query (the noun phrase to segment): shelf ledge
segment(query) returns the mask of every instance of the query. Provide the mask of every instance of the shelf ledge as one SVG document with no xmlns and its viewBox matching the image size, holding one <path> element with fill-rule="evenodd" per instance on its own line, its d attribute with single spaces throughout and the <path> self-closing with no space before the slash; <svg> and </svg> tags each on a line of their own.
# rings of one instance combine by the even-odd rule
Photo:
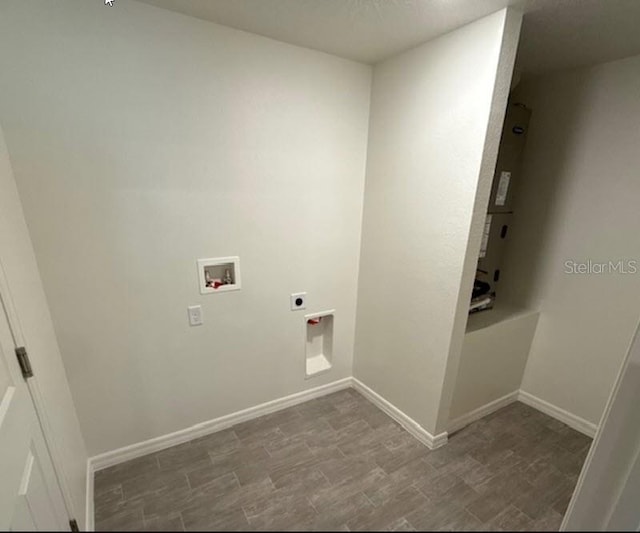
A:
<svg viewBox="0 0 640 533">
<path fill-rule="evenodd" d="M 310 377 L 321 373 L 330 370 L 332 366 L 328 359 L 322 354 L 317 355 L 306 359 L 306 377 Z"/>
<path fill-rule="evenodd" d="M 469 315 L 466 327 L 466 334 L 493 326 L 497 324 L 531 314 L 539 313 L 539 311 L 521 306 L 509 305 L 501 304 L 496 306 L 492 309 L 475 313 Z"/>
</svg>

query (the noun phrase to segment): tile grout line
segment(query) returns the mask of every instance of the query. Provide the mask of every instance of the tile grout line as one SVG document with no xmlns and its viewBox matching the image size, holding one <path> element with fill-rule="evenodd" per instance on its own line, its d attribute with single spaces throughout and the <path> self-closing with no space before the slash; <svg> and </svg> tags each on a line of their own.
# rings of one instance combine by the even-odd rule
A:
<svg viewBox="0 0 640 533">
<path fill-rule="evenodd" d="M 572 452 L 569 448 L 572 446 L 574 447 L 578 444 L 580 444 L 579 439 L 573 438 L 573 434 L 567 435 L 567 440 L 565 441 L 567 448 L 554 444 L 548 440 L 542 440 L 543 445 L 533 443 L 532 439 L 526 436 L 526 433 L 535 428 L 535 424 L 529 423 L 527 428 L 519 428 L 517 422 L 513 420 L 513 416 L 505 418 L 503 423 L 501 425 L 499 422 L 494 425 L 494 433 L 499 430 L 503 431 L 507 427 L 507 422 L 510 424 L 515 424 L 512 429 L 518 431 L 517 435 L 521 435 L 522 443 L 518 441 L 515 448 L 519 450 L 519 453 L 525 454 L 522 456 L 531 458 L 527 459 L 527 463 L 534 462 L 536 458 L 539 458 L 540 453 L 544 453 L 545 450 L 549 449 L 556 450 L 556 454 L 561 454 L 556 458 L 555 454 L 553 456 L 557 461 L 551 465 L 562 477 L 567 480 L 567 486 L 575 484 L 575 480 L 570 477 L 574 469 L 573 465 L 578 463 L 581 458 L 581 454 L 582 448 L 587 448 L 586 444 L 580 448 L 580 450 Z M 293 431 L 292 435 L 282 433 L 288 438 L 295 442 L 284 445 L 283 449 L 285 461 L 287 461 L 288 456 L 286 450 L 287 446 L 292 445 L 297 445 L 302 444 L 301 449 L 311 453 L 314 457 L 316 455 L 310 447 L 309 442 L 305 436 L 309 437 L 310 436 L 308 432 L 313 430 L 314 427 L 324 435 L 325 431 L 328 438 L 328 440 L 322 437 L 319 442 L 322 446 L 318 446 L 318 450 L 331 451 L 331 455 L 330 459 L 337 461 L 336 466 L 343 464 L 340 468 L 347 468 L 350 460 L 356 459 L 358 456 L 346 456 L 340 445 L 334 444 L 336 442 L 331 439 L 337 438 L 337 435 L 343 430 L 336 430 L 328 421 L 324 416 L 315 418 L 314 421 L 324 420 L 327 421 L 327 428 L 320 428 L 312 423 L 309 427 L 307 423 L 303 424 L 304 416 L 298 416 L 293 422 L 290 427 Z M 403 459 L 411 454 L 411 447 L 407 448 L 406 452 L 395 447 L 394 450 L 390 450 L 388 445 L 384 445 L 383 447 L 390 454 L 389 461 L 386 460 L 385 452 L 381 449 L 382 456 L 373 455 L 371 457 L 374 462 L 372 464 L 381 468 L 382 472 L 387 472 L 380 465 L 381 462 L 391 468 L 394 472 L 399 469 L 396 468 L 399 459 L 402 465 L 398 468 L 403 468 L 411 459 L 405 461 Z M 461 515 L 457 517 L 451 516 L 443 516 L 445 522 L 453 524 L 453 520 L 465 520 L 470 521 L 472 518 L 482 524 L 486 524 L 496 519 L 496 517 L 501 516 L 510 508 L 516 510 L 529 520 L 536 521 L 530 515 L 513 503 L 514 499 L 512 498 L 507 498 L 507 505 L 488 520 L 484 521 L 480 520 L 478 516 L 467 508 L 464 504 L 459 507 L 467 513 L 469 518 L 463 519 Z M 536 508 L 533 507 L 530 509 L 536 513 L 543 513 L 550 516 L 547 520 L 551 523 L 555 523 L 555 516 L 564 514 L 563 513 L 556 511 L 553 505 L 557 504 L 559 509 L 564 504 L 560 503 L 564 498 L 565 484 L 563 481 L 562 486 L 562 491 L 558 490 L 558 496 L 554 498 L 554 504 L 547 505 L 543 502 Z M 415 486 L 419 481 L 418 476 L 427 483 L 431 483 L 431 478 L 428 470 L 423 471 L 425 476 L 422 476 L 422 470 L 411 475 L 410 473 L 403 477 L 404 481 L 403 486 L 411 485 L 417 492 L 428 500 L 430 500 L 426 494 Z M 350 442 L 353 441 L 357 446 L 357 441 L 362 438 L 364 439 L 363 443 L 366 443 L 372 437 L 366 437 L 372 432 L 377 431 L 366 418 L 367 409 L 365 408 L 361 410 L 362 415 L 360 419 L 366 423 L 362 424 L 368 429 L 362 433 L 360 433 L 354 437 L 352 433 L 349 439 L 350 432 L 345 434 Z M 506 467 L 496 472 L 493 468 L 489 468 L 486 463 L 488 458 L 481 454 L 480 458 L 484 460 L 479 460 L 472 456 L 472 457 L 476 463 L 494 472 L 493 476 L 489 479 L 494 479 L 501 475 L 509 475 L 509 472 L 514 475 L 518 476 L 517 470 L 511 470 Z M 458 446 L 457 450 L 461 451 L 470 449 L 467 443 L 475 441 L 475 433 L 469 432 L 459 436 L 460 440 L 456 444 L 455 435 L 451 440 L 451 444 Z M 345 414 L 352 410 L 356 411 L 360 409 L 356 403 L 347 409 L 346 410 L 345 404 L 341 406 L 343 410 L 336 409 L 335 416 L 341 417 L 336 419 L 335 423 L 339 425 L 350 418 L 348 414 L 345 419 Z M 311 500 L 309 495 L 305 495 L 304 497 L 311 509 L 313 509 L 317 516 L 321 517 L 332 514 L 331 507 L 327 508 L 324 513 L 320 513 Z M 270 488 L 266 483 L 264 487 L 259 489 L 261 494 L 263 494 L 266 499 L 271 492 L 271 491 L 278 490 L 273 483 L 273 481 L 269 475 L 268 477 Z M 456 456 L 445 453 L 439 461 L 444 461 L 441 467 L 445 468 L 449 464 L 455 466 Z M 145 464 L 140 464 L 141 467 L 146 468 L 155 463 L 155 468 L 154 472 L 163 472 L 160 467 L 160 456 L 155 456 L 153 461 L 149 461 Z M 237 522 L 241 521 L 241 516 L 243 516 L 247 524 L 251 525 L 246 511 L 245 506 L 238 506 L 234 509 L 242 508 L 242 515 L 237 514 Z M 121 483 L 120 485 L 116 485 L 111 489 L 111 495 L 115 495 L 114 491 L 118 492 L 118 487 L 120 487 L 119 497 L 119 501 L 124 501 L 124 493 Z M 328 484 L 329 491 L 335 485 L 329 481 L 324 471 L 319 468 L 314 468 Z M 299 470 L 300 465 L 295 462 L 294 457 L 290 457 L 293 462 L 292 471 L 294 474 L 294 481 L 296 481 L 296 474 Z M 192 485 L 187 474 L 183 470 L 180 474 L 186 477 L 186 483 L 187 490 L 193 492 Z M 517 516 L 513 511 L 511 514 L 507 513 L 502 520 L 513 521 L 516 523 Z M 207 448 L 207 466 L 202 468 L 208 468 L 209 465 L 214 465 L 212 453 Z M 487 437 L 486 442 L 491 447 L 491 443 L 499 445 L 500 443 L 500 438 L 491 438 Z M 533 487 L 531 490 L 543 491 L 545 486 L 547 486 L 551 480 L 547 479 L 543 484 L 538 487 Z M 489 489 L 489 494 L 501 488 L 500 482 L 498 480 L 498 484 L 494 483 Z M 244 486 L 240 484 L 238 476 L 234 470 L 232 470 L 233 478 L 238 486 L 238 490 Z M 145 525 L 152 520 L 151 518 L 146 516 L 143 508 L 142 513 L 142 520 Z M 233 431 L 232 433 L 235 440 L 238 441 L 239 449 L 242 449 L 243 445 L 237 434 Z M 181 510 L 178 514 L 182 528 L 186 530 L 184 523 L 184 517 Z M 424 458 L 419 459 L 432 468 L 433 468 L 436 474 L 438 469 L 429 462 Z M 428 518 L 417 515 L 413 518 L 418 520 L 418 526 L 420 527 L 421 522 Z M 373 505 L 373 503 L 369 497 L 360 489 L 358 493 L 364 495 L 366 501 Z M 273 455 L 263 444 L 263 448 L 267 457 L 273 457 Z M 134 479 L 148 475 L 153 475 L 153 471 L 149 474 L 145 473 L 136 475 L 130 479 Z M 117 472 L 110 479 L 117 480 L 118 476 L 122 476 L 123 472 Z M 531 440 L 531 445 L 527 445 L 524 449 L 520 449 L 520 445 L 525 444 L 527 440 Z M 488 427 L 484 426 L 482 435 L 491 435 L 491 433 L 486 432 Z M 174 455 L 171 459 L 175 461 L 179 459 L 182 460 L 179 455 Z M 415 527 L 413 523 L 411 523 L 403 514 L 403 517 L 411 527 Z M 280 488 L 284 490 L 287 485 L 291 486 L 292 481 L 287 483 Z M 545 432 L 551 432 L 556 433 L 552 428 L 546 428 Z M 304 430 L 300 429 L 303 425 L 312 429 Z M 223 477 L 229 473 L 219 475 L 214 479 L 220 479 L 218 478 Z M 280 425 L 276 425 L 274 429 L 281 431 Z M 475 485 L 468 485 L 475 493 Z M 260 465 L 256 463 L 256 468 L 261 472 Z M 341 526 L 349 529 L 349 526 L 345 523 Z M 333 453 L 329 448 L 334 448 L 337 453 Z M 234 452 L 228 452 L 221 455 L 230 455 Z M 533 492 L 530 498 L 535 498 L 535 492 Z M 340 485 L 340 480 L 338 477 L 336 484 Z M 477 480 L 481 479 L 476 475 L 473 477 Z M 446 472 L 441 472 L 440 475 L 447 475 Z M 109 508 L 108 499 L 105 508 Z M 527 417 L 530 422 L 535 419 Z M 377 419 L 373 418 L 371 420 L 376 423 Z M 294 494 L 301 491 L 297 488 Z M 192 442 L 187 443 L 193 448 Z M 147 495 L 140 501 L 144 502 Z M 243 460 L 241 455 L 237 459 Z M 145 470 L 139 469 L 136 471 L 140 472 Z M 428 489 L 428 485 L 425 485 L 424 489 Z M 295 515 L 290 517 L 291 519 L 295 519 Z M 282 517 L 278 517 L 277 519 L 282 521 Z M 119 527 L 126 527 L 122 523 Z M 217 499 L 221 496 L 212 496 Z M 130 500 L 135 501 L 136 497 L 134 497 Z M 270 509 L 270 506 L 266 509 L 263 509 L 263 511 Z M 229 506 L 222 508 L 225 509 L 229 509 Z M 553 512 L 553 517 L 548 513 Z M 252 456 L 248 460 L 253 461 Z M 461 503 L 465 500 L 457 500 Z M 339 505 L 340 501 L 334 504 Z M 351 424 L 358 423 L 358 421 L 356 421 Z M 465 452 L 469 456 L 469 451 Z M 399 453 L 398 457 L 393 457 Z M 529 508 L 528 503 L 525 507 Z M 412 477 L 415 479 L 411 482 Z M 458 447 L 462 444 L 462 448 Z M 188 445 L 185 450 L 190 447 Z M 464 466 L 459 464 L 456 466 Z M 355 506 L 356 510 L 359 506 Z M 481 512 L 479 508 L 477 512 Z M 260 518 L 260 522 L 264 519 Z M 488 497 L 491 501 L 491 496 Z M 106 495 L 105 499 L 109 497 Z M 441 490 L 436 488 L 437 491 Z M 249 426 L 247 429 L 251 429 Z M 343 474 L 339 474 L 340 477 Z M 497 498 L 497 492 L 495 496 Z M 350 521 L 353 518 L 349 518 Z M 126 470 L 127 472 L 131 470 Z M 424 527 L 424 524 L 421 527 Z"/>
<path fill-rule="evenodd" d="M 251 523 L 246 511 L 243 505 L 239 507 L 241 508 L 241 509 L 246 521 L 249 526 L 251 526 Z"/>
<path fill-rule="evenodd" d="M 329 485 L 331 487 L 333 487 L 334 486 L 324 473 L 320 468 L 317 468 L 317 471 L 322 475 Z"/>
</svg>

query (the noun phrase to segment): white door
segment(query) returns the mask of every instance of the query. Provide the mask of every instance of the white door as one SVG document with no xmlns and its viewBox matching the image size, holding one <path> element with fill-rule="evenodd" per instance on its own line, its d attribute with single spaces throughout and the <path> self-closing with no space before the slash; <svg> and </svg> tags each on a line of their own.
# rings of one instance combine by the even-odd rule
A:
<svg viewBox="0 0 640 533">
<path fill-rule="evenodd" d="M 4 308 L 0 302 L 0 531 L 68 531 L 70 527 L 62 495 L 27 385 L 22 375 L 15 353 L 15 346 Z"/>
</svg>

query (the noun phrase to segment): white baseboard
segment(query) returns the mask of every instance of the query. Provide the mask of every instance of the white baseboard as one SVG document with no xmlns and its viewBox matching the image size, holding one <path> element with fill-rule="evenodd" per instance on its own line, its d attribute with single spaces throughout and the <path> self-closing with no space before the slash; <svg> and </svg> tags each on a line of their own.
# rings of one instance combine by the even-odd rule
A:
<svg viewBox="0 0 640 533">
<path fill-rule="evenodd" d="M 446 431 L 434 436 L 421 426 L 417 422 L 377 393 L 356 378 L 352 378 L 353 384 L 353 388 L 396 421 L 406 430 L 430 449 L 435 449 L 446 444 L 448 437 Z"/>
<path fill-rule="evenodd" d="M 447 429 L 449 434 L 459 430 L 471 423 L 490 414 L 507 405 L 515 401 L 519 401 L 564 423 L 576 430 L 590 437 L 594 437 L 597 429 L 597 425 L 522 390 L 518 390 L 508 394 L 476 409 L 468 413 L 450 421 Z"/>
<path fill-rule="evenodd" d="M 240 423 L 268 414 L 341 390 L 352 387 L 394 419 L 410 433 L 429 448 L 434 449 L 447 443 L 447 432 L 434 436 L 403 412 L 357 379 L 350 377 L 268 402 L 171 433 L 91 457 L 87 462 L 86 525 L 87 531 L 94 531 L 94 475 L 96 471 L 112 466 L 195 439 L 233 426 Z"/>
<path fill-rule="evenodd" d="M 152 453 L 228 428 L 240 423 L 262 416 L 341 390 L 352 387 L 399 423 L 411 434 L 432 450 L 447 443 L 447 432 L 433 436 L 414 420 L 357 379 L 349 377 L 331 383 L 268 402 L 174 432 L 91 457 L 87 463 L 87 479 L 86 526 L 89 531 L 93 530 L 94 472 Z"/>
<path fill-rule="evenodd" d="M 85 531 L 94 531 L 95 527 L 94 518 L 94 469 L 90 458 L 87 460 L 86 477 L 86 493 L 85 516 Z"/>
<path fill-rule="evenodd" d="M 165 435 L 124 447 L 89 458 L 87 462 L 86 501 L 86 531 L 94 531 L 94 473 L 99 470 L 189 441 L 233 426 L 337 391 L 352 387 L 396 421 L 411 434 L 430 449 L 436 449 L 446 444 L 449 434 L 515 401 L 520 401 L 550 416 L 591 437 L 595 435 L 597 426 L 531 394 L 521 390 L 506 395 L 451 421 L 447 431 L 434 436 L 413 419 L 356 378 L 348 377 L 343 379 L 321 386 L 284 397 L 208 421 Z"/>
<path fill-rule="evenodd" d="M 230 427 L 243 422 L 269 414 L 352 386 L 352 378 L 348 377 L 331 383 L 274 400 L 211 420 L 174 432 L 94 456 L 89 459 L 89 465 L 93 472 L 192 440 Z"/>
<path fill-rule="evenodd" d="M 93 474 L 97 471 L 207 435 L 233 426 L 240 423 L 262 416 L 341 390 L 352 387 L 394 419 L 419 440 L 432 449 L 442 446 L 447 442 L 447 432 L 434 436 L 407 415 L 357 379 L 349 377 L 331 383 L 284 397 L 214 419 L 168 434 L 103 453 L 89 458 L 87 468 L 87 513 L 90 513 L 89 505 L 93 500 L 89 495 L 89 488 L 93 493 Z"/>
<path fill-rule="evenodd" d="M 447 428 L 449 435 L 480 419 L 514 402 L 518 400 L 519 394 L 520 391 L 516 390 L 512 392 L 488 403 L 472 411 L 450 421 Z"/>
<path fill-rule="evenodd" d="M 525 404 L 546 414 L 566 424 L 572 428 L 590 437 L 594 437 L 597 429 L 597 425 L 537 397 L 527 392 L 520 390 L 518 394 L 518 400 Z"/>
</svg>

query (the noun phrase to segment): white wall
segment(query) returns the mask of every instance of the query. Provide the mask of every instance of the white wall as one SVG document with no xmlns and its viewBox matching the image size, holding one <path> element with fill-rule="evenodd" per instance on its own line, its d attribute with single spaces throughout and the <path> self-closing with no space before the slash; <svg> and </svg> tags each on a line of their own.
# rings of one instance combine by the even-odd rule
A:
<svg viewBox="0 0 640 533">
<path fill-rule="evenodd" d="M 92 455 L 162 434 L 351 375 L 371 72 L 370 67 L 252 35 L 134 2 L 119 0 L 112 9 L 86 0 L 46 2 L 15 0 L 0 4 L 0 113 L 17 180 L 88 449 Z M 333 370 L 319 378 L 304 381 L 305 325 L 302 312 L 289 311 L 289 293 L 308 291 L 307 312 L 336 308 Z M 196 274 L 196 258 L 240 255 L 243 290 L 201 297 Z M 202 303 L 205 325 L 189 328 L 186 306 Z"/>
<path fill-rule="evenodd" d="M 374 67 L 358 299 L 358 315 L 354 375 L 435 435 L 446 428 L 451 389 L 453 388 L 464 331 L 468 301 L 475 266 L 468 272 L 467 249 L 477 257 L 480 241 L 480 231 L 495 161 L 521 19 L 520 15 L 503 10 L 388 60 Z M 455 333 L 455 353 L 451 353 Z"/>
<path fill-rule="evenodd" d="M 515 98 L 533 109 L 524 157 L 522 181 L 518 193 L 510 244 L 503 269 L 503 292 L 513 303 L 542 311 L 523 380 L 523 390 L 594 424 L 598 423 L 638 320 L 640 295 L 640 211 L 640 182 L 638 178 L 640 137 L 640 56 L 592 67 L 538 78 L 519 86 Z M 565 262 L 637 260 L 638 274 L 594 274 L 570 275 L 565 273 Z"/>
<path fill-rule="evenodd" d="M 520 389 L 521 384 L 538 318 L 538 312 L 522 312 L 488 326 L 466 332 L 450 409 L 450 417 L 452 421 Z M 492 313 L 501 311 L 495 309 Z"/>
<path fill-rule="evenodd" d="M 85 490 L 87 454 L 66 376 L 30 238 L 25 221 L 2 130 L 0 127 L 0 259 L 7 281 L 25 345 L 28 351 L 40 396 L 46 403 L 46 413 L 39 412 L 50 431 L 48 435 L 62 479 L 63 484 L 69 492 L 71 510 L 80 527 L 84 527 L 85 513 Z"/>
</svg>

